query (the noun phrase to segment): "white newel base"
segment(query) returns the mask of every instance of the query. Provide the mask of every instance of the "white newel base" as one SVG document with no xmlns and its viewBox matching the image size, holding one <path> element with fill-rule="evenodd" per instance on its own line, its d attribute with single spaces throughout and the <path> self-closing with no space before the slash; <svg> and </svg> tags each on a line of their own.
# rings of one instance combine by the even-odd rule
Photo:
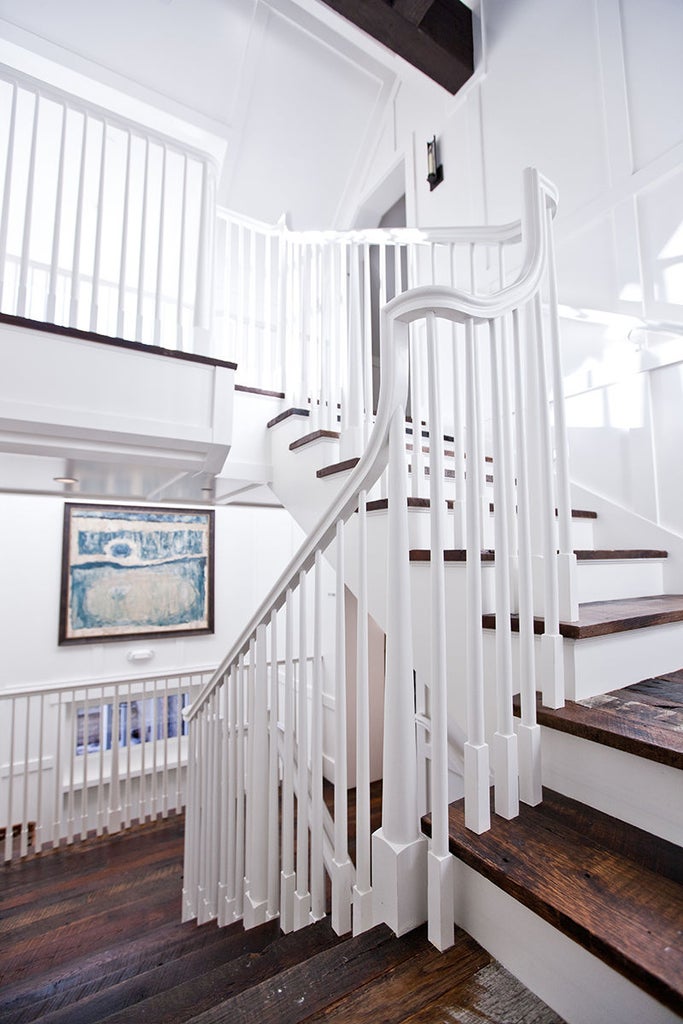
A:
<svg viewBox="0 0 683 1024">
<path fill-rule="evenodd" d="M 514 733 L 510 734 L 497 733 L 493 736 L 492 749 L 492 755 L 495 790 L 495 813 L 507 819 L 511 819 L 517 816 L 519 809 L 518 748 L 517 737 Z"/>
<path fill-rule="evenodd" d="M 464 747 L 465 810 L 465 826 L 478 835 L 490 828 L 490 787 L 489 764 L 489 749 L 487 744 L 475 745 L 467 742 Z"/>
<path fill-rule="evenodd" d="M 299 930 L 311 923 L 310 910 L 310 893 L 306 892 L 302 893 L 295 891 L 294 898 L 294 930 Z"/>
<path fill-rule="evenodd" d="M 383 834 L 383 830 L 379 829 L 372 836 L 374 911 L 376 922 L 385 922 L 398 937 L 427 921 L 427 838 L 421 835 L 409 843 L 402 845 L 391 843 Z"/>
<path fill-rule="evenodd" d="M 450 853 L 440 857 L 429 850 L 428 857 L 428 937 L 431 943 L 443 952 L 454 944 L 454 918 L 453 914 L 454 898 L 454 887 L 453 858 Z"/>
<path fill-rule="evenodd" d="M 565 699 L 563 637 L 559 634 L 541 636 L 540 669 L 542 683 L 543 705 L 550 708 L 563 708 Z"/>
<path fill-rule="evenodd" d="M 351 931 L 351 880 L 353 865 L 348 858 L 341 862 L 333 859 L 330 868 L 331 892 L 331 925 L 336 934 L 343 935 Z"/>
<path fill-rule="evenodd" d="M 286 873 L 281 871 L 281 908 L 280 913 L 281 929 L 285 934 L 294 930 L 294 898 L 296 883 L 296 876 L 294 872 Z"/>
<path fill-rule="evenodd" d="M 519 749 L 520 790 L 520 800 L 532 807 L 542 802 L 541 734 L 540 726 L 536 724 L 531 726 L 520 723 L 516 726 L 517 730 Z"/>
<path fill-rule="evenodd" d="M 182 914 L 181 919 L 183 923 L 192 920 L 196 917 L 194 902 L 188 890 L 184 888 L 182 891 Z"/>
<path fill-rule="evenodd" d="M 218 888 L 218 913 L 217 917 L 219 927 L 224 927 L 232 923 L 236 920 L 235 909 L 236 911 L 236 900 L 227 896 L 227 885 L 224 883 L 219 883 Z"/>
<path fill-rule="evenodd" d="M 358 935 L 374 927 L 375 923 L 373 889 L 368 889 L 361 892 L 354 884 L 352 896 L 352 912 L 353 934 Z"/>
<path fill-rule="evenodd" d="M 577 578 L 577 562 L 576 555 L 572 552 L 566 552 L 557 554 L 559 605 L 559 617 L 561 621 L 576 621 L 579 616 L 579 608 Z"/>
<path fill-rule="evenodd" d="M 267 917 L 267 899 L 258 899 L 251 896 L 250 892 L 246 891 L 244 901 L 243 921 L 245 929 L 249 929 L 266 922 Z"/>
<path fill-rule="evenodd" d="M 198 890 L 198 906 L 197 923 L 200 925 L 208 922 L 214 919 L 216 915 L 213 911 L 210 901 L 206 894 L 204 887 L 200 886 Z"/>
</svg>

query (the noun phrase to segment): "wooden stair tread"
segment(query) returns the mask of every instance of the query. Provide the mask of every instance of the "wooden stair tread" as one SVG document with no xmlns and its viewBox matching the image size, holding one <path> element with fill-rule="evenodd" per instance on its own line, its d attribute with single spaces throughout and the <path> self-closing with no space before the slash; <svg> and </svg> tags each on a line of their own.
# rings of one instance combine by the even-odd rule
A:
<svg viewBox="0 0 683 1024">
<path fill-rule="evenodd" d="M 295 450 L 305 446 L 319 439 L 324 438 L 338 440 L 341 432 L 323 429 L 319 429 L 305 435 L 290 443 L 289 450 Z"/>
<path fill-rule="evenodd" d="M 621 549 L 616 550 L 596 549 L 576 550 L 574 553 L 579 561 L 641 560 L 667 558 L 667 551 L 644 549 L 635 549 L 631 550 Z M 444 562 L 466 562 L 466 549 L 444 549 Z M 431 561 L 431 549 L 411 549 L 410 554 L 410 561 Z M 482 549 L 481 555 L 482 561 L 495 561 L 495 551 L 491 549 Z"/>
<path fill-rule="evenodd" d="M 565 638 L 577 640 L 614 634 L 620 632 L 683 621 L 683 595 L 655 595 L 628 599 L 590 602 L 579 605 L 579 619 L 573 622 L 560 622 L 560 632 Z M 482 615 L 482 621 L 485 628 L 495 628 L 495 613 Z M 543 633 L 544 624 L 542 618 L 538 617 L 534 619 L 534 632 L 539 635 Z M 513 615 L 510 620 L 513 631 L 519 631 L 518 615 Z"/>
<path fill-rule="evenodd" d="M 672 767 L 683 770 L 683 669 L 677 673 L 646 680 L 602 695 L 577 701 L 567 701 L 562 709 L 550 709 L 543 706 L 541 695 L 537 695 L 537 719 L 541 725 L 589 740 Z M 678 859 L 683 865 L 683 856 L 679 852 Z"/>
<path fill-rule="evenodd" d="M 546 789 L 542 805 L 533 808 L 522 804 L 518 818 L 509 821 L 492 814 L 492 829 L 478 836 L 464 827 L 464 801 L 458 801 L 449 807 L 450 851 L 510 895 L 676 1012 L 683 1013 L 683 884 L 648 868 L 639 845 L 644 836 L 651 846 L 667 843 Z M 610 839 L 613 833 L 622 837 L 617 844 Z M 430 826 L 428 819 L 423 822 L 428 835 Z M 627 852 L 631 843 L 635 853 Z"/>
<path fill-rule="evenodd" d="M 287 419 L 294 416 L 299 416 L 308 417 L 310 414 L 310 410 L 296 407 L 292 407 L 280 413 L 267 422 L 266 427 L 270 428 Z"/>
<path fill-rule="evenodd" d="M 388 510 L 389 498 L 372 499 L 367 504 L 367 511 L 373 511 Z M 409 496 L 407 500 L 407 504 L 408 508 L 419 508 L 430 509 L 430 498 L 420 498 Z M 573 518 L 582 518 L 597 519 L 597 513 L 592 511 L 584 510 L 572 509 L 571 514 Z M 447 506 L 451 511 L 455 504 L 454 499 L 446 499 Z M 493 504 L 490 504 L 490 511 L 493 512 Z"/>
<path fill-rule="evenodd" d="M 316 471 L 316 476 L 319 478 L 323 478 L 353 469 L 358 465 L 360 458 L 358 457 L 354 457 L 322 468 Z"/>
</svg>

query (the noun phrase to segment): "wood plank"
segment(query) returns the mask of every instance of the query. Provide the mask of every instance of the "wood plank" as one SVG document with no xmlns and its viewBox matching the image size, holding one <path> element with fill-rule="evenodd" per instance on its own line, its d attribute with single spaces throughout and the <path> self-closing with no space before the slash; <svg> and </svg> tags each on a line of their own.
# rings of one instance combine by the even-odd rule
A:
<svg viewBox="0 0 683 1024">
<path fill-rule="evenodd" d="M 418 26 L 433 4 L 435 0 L 393 0 L 393 7 L 396 12 L 405 18 L 414 25 Z"/>
<path fill-rule="evenodd" d="M 579 606 L 579 619 L 573 622 L 560 622 L 560 634 L 569 639 L 577 640 L 676 622 L 683 621 L 683 595 L 658 595 L 629 599 L 584 603 Z M 495 629 L 495 613 L 482 615 L 482 623 L 485 628 Z M 538 635 L 543 634 L 544 624 L 542 617 L 535 617 L 534 622 L 534 632 Z M 511 615 L 511 627 L 516 633 L 519 629 L 519 620 L 517 615 Z"/>
<path fill-rule="evenodd" d="M 374 1024 L 378 1021 L 401 1021 L 439 1002 L 461 982 L 469 979 L 482 967 L 491 963 L 491 956 L 463 931 L 457 930 L 454 945 L 442 955 L 429 944 L 424 929 L 421 929 L 422 942 L 407 962 L 395 965 L 383 975 L 355 989 L 346 996 L 306 1019 L 309 1024 Z"/>
<path fill-rule="evenodd" d="M 297 416 L 308 417 L 310 414 L 309 410 L 293 407 L 280 413 L 267 422 L 266 427 L 270 428 L 290 417 Z"/>
<path fill-rule="evenodd" d="M 396 939 L 385 925 L 380 925 L 363 934 L 346 940 L 337 948 L 324 951 L 305 962 L 297 965 L 205 1013 L 193 1018 L 193 1024 L 299 1024 L 359 987 L 384 976 L 391 969 L 406 964 L 406 969 L 424 944 L 424 927 Z"/>
<path fill-rule="evenodd" d="M 354 457 L 334 464 L 332 464 L 317 470 L 316 475 L 318 478 L 322 478 L 353 469 L 360 461 L 360 457 Z"/>
<path fill-rule="evenodd" d="M 610 848 L 601 833 L 597 839 L 583 828 L 579 831 L 560 816 L 558 799 L 551 806 L 549 794 L 544 793 L 544 802 L 537 807 L 521 806 L 519 817 L 509 822 L 493 814 L 493 828 L 479 837 L 464 827 L 464 801 L 453 803 L 449 810 L 450 851 L 520 902 L 676 1012 L 683 1014 L 683 886 Z M 627 832 L 631 827 L 620 823 L 619 828 Z M 590 808 L 583 808 L 580 814 L 590 814 Z"/>
<path fill-rule="evenodd" d="M 471 11 L 461 3 L 453 4 L 450 13 L 448 38 L 443 46 L 424 31 L 419 30 L 393 9 L 383 0 L 324 0 L 327 5 L 454 94 L 470 78 L 474 70 L 473 53 L 472 20 Z"/>
<path fill-rule="evenodd" d="M 509 972 L 500 964 L 494 961 L 477 972 L 472 978 L 457 985 L 441 998 L 433 1002 L 423 1010 L 406 1018 L 396 1016 L 396 1021 L 402 1024 L 433 1024 L 444 1021 L 450 1024 L 539 1024 L 564 1024 L 563 1020 L 534 994 L 527 989 Z"/>
<path fill-rule="evenodd" d="M 683 771 L 683 681 L 651 679 L 605 694 L 575 702 L 567 701 L 560 710 L 543 707 L 541 694 L 537 694 L 537 718 L 541 725 L 678 769 Z M 519 699 L 515 698 L 515 711 L 519 715 Z"/>
<path fill-rule="evenodd" d="M 341 432 L 323 429 L 318 429 L 290 443 L 289 450 L 295 450 L 305 446 L 321 438 L 326 438 L 338 440 Z"/>
</svg>

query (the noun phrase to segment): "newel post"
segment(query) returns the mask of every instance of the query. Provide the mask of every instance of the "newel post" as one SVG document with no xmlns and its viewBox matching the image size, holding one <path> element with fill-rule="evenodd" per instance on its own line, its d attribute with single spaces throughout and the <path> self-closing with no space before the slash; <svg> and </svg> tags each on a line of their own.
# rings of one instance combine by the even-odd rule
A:
<svg viewBox="0 0 683 1024">
<path fill-rule="evenodd" d="M 405 933 L 427 920 L 427 839 L 420 833 L 417 799 L 415 714 L 407 509 L 407 488 L 405 454 L 405 412 L 398 406 L 393 416 L 390 432 L 389 479 L 386 676 L 384 710 L 383 786 L 382 826 L 373 836 L 373 889 L 375 900 L 375 920 L 385 922 L 398 936 Z"/>
</svg>

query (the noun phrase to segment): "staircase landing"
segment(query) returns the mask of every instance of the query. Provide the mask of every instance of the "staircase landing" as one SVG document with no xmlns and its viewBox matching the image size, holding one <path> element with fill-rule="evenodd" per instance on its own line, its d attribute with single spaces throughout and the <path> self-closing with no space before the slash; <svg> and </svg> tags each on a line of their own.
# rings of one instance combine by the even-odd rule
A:
<svg viewBox="0 0 683 1024">
<path fill-rule="evenodd" d="M 326 920 L 283 936 L 276 919 L 245 933 L 239 923 L 219 930 L 213 922 L 200 927 L 180 921 L 184 818 L 173 817 L 115 836 L 37 856 L 1 869 L 0 902 L 0 1018 L 4 1024 L 97 1024 L 140 1024 L 140 1020 L 170 1024 L 295 1024 L 324 1021 L 328 1024 L 392 1024 L 446 1020 L 467 1024 L 484 1019 L 492 1024 L 562 1024 L 561 1019 L 524 987 L 466 933 L 458 929 L 454 946 L 444 955 L 433 949 L 423 927 L 397 939 L 383 924 L 357 937 L 336 937 Z"/>
</svg>

